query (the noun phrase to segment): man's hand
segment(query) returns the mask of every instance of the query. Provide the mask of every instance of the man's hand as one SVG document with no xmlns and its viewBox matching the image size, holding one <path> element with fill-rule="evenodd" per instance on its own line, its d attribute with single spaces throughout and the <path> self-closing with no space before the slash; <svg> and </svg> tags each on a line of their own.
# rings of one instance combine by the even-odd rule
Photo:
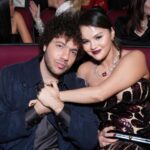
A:
<svg viewBox="0 0 150 150">
<path fill-rule="evenodd" d="M 56 82 L 52 82 L 48 85 L 44 85 L 44 88 L 42 88 L 37 97 L 42 104 L 47 107 L 53 110 L 56 114 L 60 113 L 64 106 L 64 103 L 60 100 L 59 95 L 59 90 Z"/>
<path fill-rule="evenodd" d="M 35 106 L 34 107 L 34 108 L 38 115 L 39 114 L 40 115 L 49 113 L 50 111 L 51 113 L 51 110 L 43 105 L 38 99 L 33 99 L 35 100 L 31 100 L 28 105 L 29 105 L 29 107 Z"/>
<path fill-rule="evenodd" d="M 108 131 L 116 130 L 115 129 L 115 128 L 111 126 L 110 127 L 106 127 L 101 131 L 98 132 L 98 138 L 100 147 L 104 147 L 105 146 L 113 143 L 117 141 L 117 139 L 114 139 L 110 137 L 114 137 L 115 133 L 111 132 Z"/>
<path fill-rule="evenodd" d="M 31 107 L 35 105 L 38 100 L 36 99 L 32 100 L 30 100 L 28 106 Z"/>
<path fill-rule="evenodd" d="M 43 105 L 38 99 L 36 103 L 34 106 L 35 111 L 40 115 L 49 113 L 50 111 L 51 113 L 51 110 Z"/>
</svg>

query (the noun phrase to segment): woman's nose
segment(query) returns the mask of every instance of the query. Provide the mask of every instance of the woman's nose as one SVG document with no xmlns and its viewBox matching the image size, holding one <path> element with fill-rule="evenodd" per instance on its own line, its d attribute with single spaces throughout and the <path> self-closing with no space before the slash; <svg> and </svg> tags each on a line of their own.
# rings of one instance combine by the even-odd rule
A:
<svg viewBox="0 0 150 150">
<path fill-rule="evenodd" d="M 96 43 L 93 41 L 91 41 L 90 46 L 92 50 L 96 49 Z"/>
</svg>

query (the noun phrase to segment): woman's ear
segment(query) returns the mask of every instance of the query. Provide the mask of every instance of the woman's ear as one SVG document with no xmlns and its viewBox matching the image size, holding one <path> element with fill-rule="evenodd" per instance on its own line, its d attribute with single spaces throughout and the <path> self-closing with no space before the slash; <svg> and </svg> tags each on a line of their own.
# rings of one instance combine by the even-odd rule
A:
<svg viewBox="0 0 150 150">
<path fill-rule="evenodd" d="M 43 52 L 45 52 L 47 48 L 45 44 L 43 47 Z"/>
<path fill-rule="evenodd" d="M 113 28 L 111 26 L 111 40 L 114 41 L 115 37 L 115 32 Z"/>
</svg>

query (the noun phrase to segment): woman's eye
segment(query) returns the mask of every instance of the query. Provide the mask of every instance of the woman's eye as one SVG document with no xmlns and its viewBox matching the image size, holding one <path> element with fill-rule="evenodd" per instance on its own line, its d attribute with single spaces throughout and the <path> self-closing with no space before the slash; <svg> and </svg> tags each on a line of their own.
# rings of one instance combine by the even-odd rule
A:
<svg viewBox="0 0 150 150">
<path fill-rule="evenodd" d="M 88 40 L 82 40 L 82 44 L 84 44 L 88 43 Z"/>
<path fill-rule="evenodd" d="M 97 36 L 96 39 L 98 40 L 102 38 L 102 36 Z"/>
</svg>

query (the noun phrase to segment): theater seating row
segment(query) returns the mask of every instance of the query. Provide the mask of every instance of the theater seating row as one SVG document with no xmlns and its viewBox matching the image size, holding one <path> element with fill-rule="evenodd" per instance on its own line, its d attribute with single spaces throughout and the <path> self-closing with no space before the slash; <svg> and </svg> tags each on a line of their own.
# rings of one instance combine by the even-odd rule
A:
<svg viewBox="0 0 150 150">
<path fill-rule="evenodd" d="M 0 69 L 5 66 L 7 65 L 14 64 L 19 62 L 23 62 L 28 60 L 36 56 L 40 53 L 40 49 L 38 45 L 36 44 L 23 44 L 19 45 L 0 45 Z M 129 50 L 137 49 L 141 50 L 145 54 L 147 62 L 149 69 L 150 71 L 150 46 L 148 47 L 146 47 L 126 46 L 126 49 L 131 49 Z"/>
<path fill-rule="evenodd" d="M 26 61 L 31 59 L 36 56 L 40 53 L 40 49 L 38 45 L 34 44 L 28 44 L 14 45 L 8 44 L 10 45 L 2 45 L 4 44 L 0 45 L 0 70 L 3 67 L 8 65 L 17 63 Z"/>
</svg>

